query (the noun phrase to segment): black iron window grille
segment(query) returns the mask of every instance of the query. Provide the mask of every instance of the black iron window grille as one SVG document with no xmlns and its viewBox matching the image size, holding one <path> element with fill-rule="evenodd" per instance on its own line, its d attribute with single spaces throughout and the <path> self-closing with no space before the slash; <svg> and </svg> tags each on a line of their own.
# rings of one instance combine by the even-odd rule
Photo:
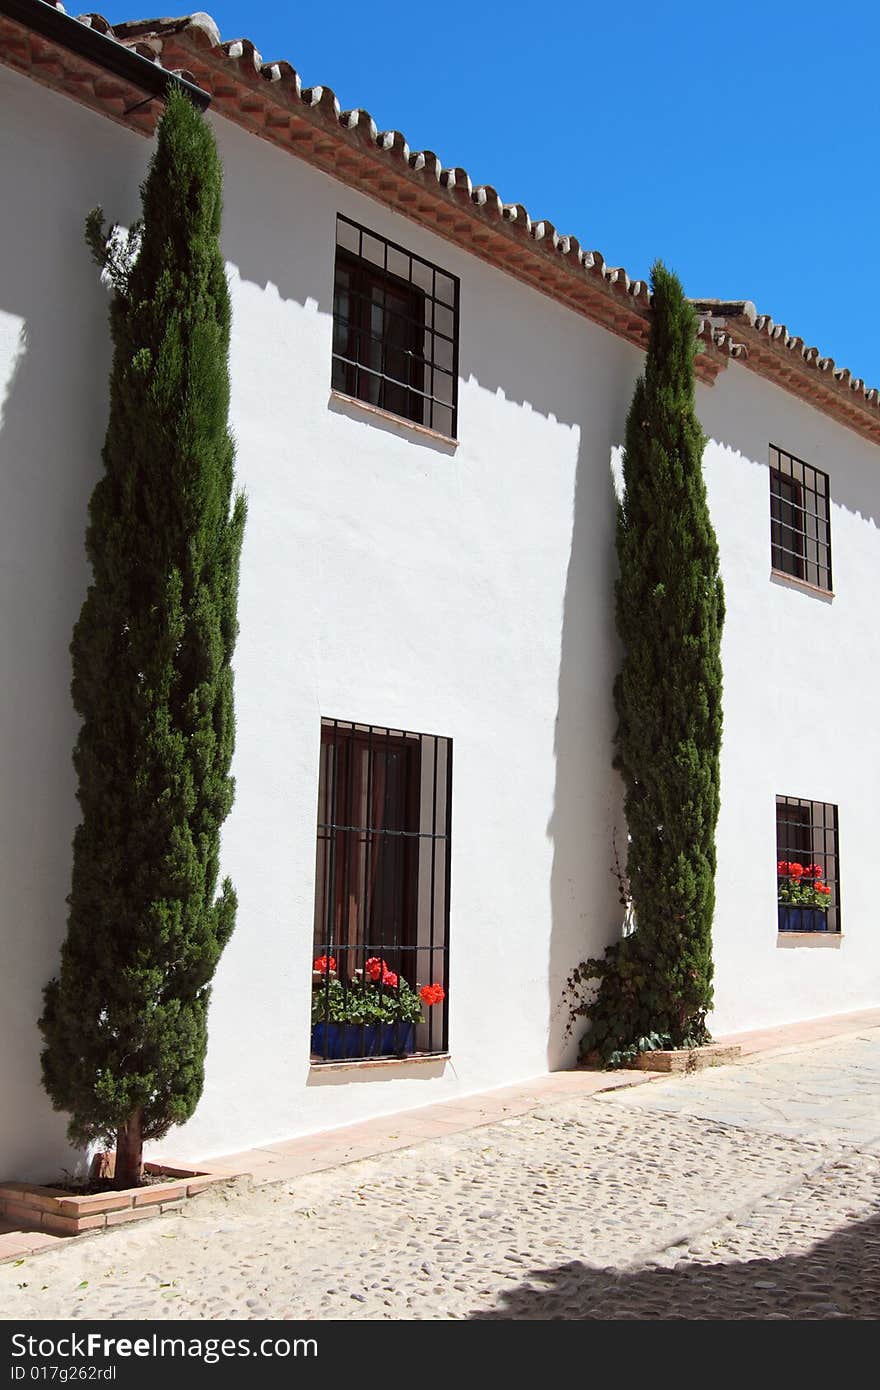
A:
<svg viewBox="0 0 880 1390">
<path fill-rule="evenodd" d="M 774 569 L 830 592 L 832 587 L 829 478 L 827 474 L 771 444 L 770 450 L 771 558 Z"/>
<path fill-rule="evenodd" d="M 442 1053 L 447 1050 L 452 745 L 450 739 L 327 718 L 321 724 L 311 1042 L 313 1060 L 323 1062 L 382 1056 Z"/>
<path fill-rule="evenodd" d="M 776 796 L 776 813 L 778 925 L 782 931 L 816 931 L 841 932 L 839 859 L 838 808 L 832 804 L 784 796 Z"/>
<path fill-rule="evenodd" d="M 339 214 L 337 218 L 332 369 L 331 382 L 333 389 L 454 438 L 457 425 L 459 280 L 435 265 Z"/>
</svg>

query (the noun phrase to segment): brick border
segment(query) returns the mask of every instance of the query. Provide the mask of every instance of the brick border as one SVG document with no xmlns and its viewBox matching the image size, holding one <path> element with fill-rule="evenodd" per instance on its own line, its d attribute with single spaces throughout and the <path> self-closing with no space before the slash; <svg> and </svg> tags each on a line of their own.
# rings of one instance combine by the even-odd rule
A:
<svg viewBox="0 0 880 1390">
<path fill-rule="evenodd" d="M 246 1175 L 244 1171 L 164 1162 L 147 1162 L 144 1166 L 146 1174 L 166 1176 L 168 1180 L 146 1186 L 81 1196 L 56 1188 L 18 1181 L 0 1182 L 0 1222 L 20 1229 L 24 1232 L 40 1232 L 63 1236 L 73 1236 L 159 1215 L 167 1210 L 179 1208 L 186 1200 L 211 1187 Z"/>
<path fill-rule="evenodd" d="M 742 1052 L 741 1046 L 737 1044 L 711 1044 L 689 1049 L 659 1050 L 642 1053 L 624 1066 L 629 1069 L 645 1070 L 663 1073 L 688 1073 L 735 1062 L 740 1059 Z"/>
</svg>

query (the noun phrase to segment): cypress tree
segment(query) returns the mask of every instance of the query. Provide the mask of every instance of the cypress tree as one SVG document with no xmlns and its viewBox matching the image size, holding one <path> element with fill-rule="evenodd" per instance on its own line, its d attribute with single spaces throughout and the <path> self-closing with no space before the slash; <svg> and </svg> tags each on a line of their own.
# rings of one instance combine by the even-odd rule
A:
<svg viewBox="0 0 880 1390">
<path fill-rule="evenodd" d="M 87 240 L 113 289 L 110 322 L 114 350 L 103 472 L 90 501 L 86 546 L 94 575 L 72 637 L 73 700 L 82 722 L 74 754 L 82 821 L 75 832 L 68 927 L 59 976 L 46 986 L 42 1019 L 44 1085 L 56 1108 L 70 1112 L 69 1137 L 76 1144 L 116 1143 L 118 1187 L 140 1180 L 143 1143 L 191 1117 L 202 1091 L 210 980 L 234 925 L 236 898 L 228 879 L 217 892 L 220 829 L 234 799 L 230 767 L 234 739 L 232 655 L 237 629 L 238 564 L 245 517 L 244 499 L 233 495 L 233 445 L 228 427 L 230 302 L 220 245 L 222 172 L 210 127 L 183 94 L 172 90 L 160 123 L 156 149 L 141 192 L 143 219 L 126 237 L 115 227 L 106 235 L 100 208 L 87 219 Z"/>
<path fill-rule="evenodd" d="M 715 830 L 719 805 L 722 679 L 720 645 L 724 608 L 717 547 L 702 475 L 703 434 L 693 404 L 697 320 L 677 278 L 658 262 L 652 271 L 653 311 L 644 375 L 637 382 L 626 426 L 622 500 L 618 510 L 616 619 L 625 657 L 613 691 L 618 719 L 615 764 L 623 776 L 628 830 L 627 877 L 636 930 L 576 971 L 575 984 L 599 977 L 595 1001 L 579 1010 L 591 1020 L 585 1047 L 611 1062 L 653 1047 L 695 1045 L 708 1040 L 705 1019 L 712 1002 L 711 930 L 714 910 Z"/>
</svg>

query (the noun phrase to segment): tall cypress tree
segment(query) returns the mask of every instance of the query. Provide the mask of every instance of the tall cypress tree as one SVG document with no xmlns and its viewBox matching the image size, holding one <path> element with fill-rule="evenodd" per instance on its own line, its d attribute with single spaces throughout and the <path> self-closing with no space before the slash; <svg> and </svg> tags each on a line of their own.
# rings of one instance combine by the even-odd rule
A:
<svg viewBox="0 0 880 1390">
<path fill-rule="evenodd" d="M 70 914 L 59 974 L 45 989 L 43 1079 L 55 1107 L 70 1112 L 69 1136 L 74 1143 L 116 1142 L 118 1187 L 140 1180 L 143 1140 L 157 1138 L 192 1115 L 202 1090 L 210 980 L 235 923 L 236 899 L 229 879 L 217 890 L 220 828 L 232 804 L 233 681 L 230 663 L 237 632 L 238 565 L 245 517 L 243 497 L 233 497 L 233 445 L 228 427 L 230 302 L 220 243 L 222 173 L 211 129 L 183 94 L 172 90 L 158 130 L 157 146 L 142 191 L 143 220 L 125 237 L 115 228 L 105 235 L 100 209 L 87 220 L 87 240 L 112 285 L 111 332 L 114 349 L 103 473 L 91 497 L 86 545 L 94 575 L 72 639 L 74 705 L 83 719 L 74 755 L 82 820 L 75 834 Z"/>
<path fill-rule="evenodd" d="M 637 382 L 626 426 L 622 500 L 618 511 L 616 620 L 625 655 L 614 693 L 618 718 L 615 765 L 623 776 L 628 830 L 627 876 L 636 929 L 577 972 L 576 983 L 599 977 L 596 1000 L 582 1009 L 592 1024 L 584 1045 L 610 1062 L 652 1047 L 693 1045 L 707 1040 L 705 1017 L 712 1004 L 711 930 L 714 910 L 715 830 L 719 805 L 722 679 L 720 645 L 724 608 L 717 547 L 702 475 L 703 435 L 694 408 L 695 315 L 677 278 L 658 262 L 652 271 L 653 309 L 644 376 Z"/>
</svg>

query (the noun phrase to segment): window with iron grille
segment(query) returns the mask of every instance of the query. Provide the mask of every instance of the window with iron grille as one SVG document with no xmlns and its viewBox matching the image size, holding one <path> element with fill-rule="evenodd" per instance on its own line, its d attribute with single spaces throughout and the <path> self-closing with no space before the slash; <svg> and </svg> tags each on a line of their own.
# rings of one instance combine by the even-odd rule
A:
<svg viewBox="0 0 880 1390">
<path fill-rule="evenodd" d="M 331 385 L 337 391 L 454 438 L 457 426 L 459 280 L 455 276 L 339 214 L 338 218 L 334 289 L 334 323 Z"/>
<path fill-rule="evenodd" d="M 452 746 L 448 738 L 323 718 L 321 728 L 313 969 L 312 1058 L 322 1062 L 370 1057 L 446 1052 L 448 1036 L 448 967 Z"/>
<path fill-rule="evenodd" d="M 781 931 L 818 931 L 841 932 L 839 864 L 838 807 L 832 804 L 785 796 L 776 796 L 778 924 Z"/>
<path fill-rule="evenodd" d="M 771 552 L 773 569 L 830 592 L 832 587 L 829 478 L 827 474 L 771 444 L 770 451 Z"/>
</svg>

